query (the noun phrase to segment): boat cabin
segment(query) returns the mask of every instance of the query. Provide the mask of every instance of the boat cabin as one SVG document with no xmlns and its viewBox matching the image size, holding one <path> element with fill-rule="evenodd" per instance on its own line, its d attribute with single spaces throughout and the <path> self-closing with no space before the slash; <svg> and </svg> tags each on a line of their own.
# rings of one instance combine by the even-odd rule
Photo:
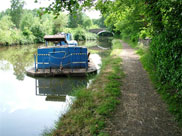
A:
<svg viewBox="0 0 182 136">
<path fill-rule="evenodd" d="M 58 33 L 60 34 L 52 35 L 46 35 L 45 34 L 44 39 L 46 42 L 46 47 L 48 44 L 48 42 L 55 42 L 53 43 L 57 46 L 69 45 L 67 46 L 78 46 L 78 45 L 77 41 L 73 40 L 72 39 L 72 35 L 69 33 Z"/>
</svg>

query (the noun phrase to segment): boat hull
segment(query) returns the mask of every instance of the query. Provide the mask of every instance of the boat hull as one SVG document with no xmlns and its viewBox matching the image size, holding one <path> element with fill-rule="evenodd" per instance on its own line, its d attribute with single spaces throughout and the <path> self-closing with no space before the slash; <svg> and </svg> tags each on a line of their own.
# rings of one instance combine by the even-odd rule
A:
<svg viewBox="0 0 182 136">
<path fill-rule="evenodd" d="M 33 67 L 30 69 L 26 71 L 26 73 L 28 76 L 35 77 L 48 77 L 63 76 L 76 76 L 78 77 L 83 76 L 87 76 L 89 74 L 93 74 L 97 73 L 97 68 L 96 68 L 94 63 L 91 60 L 88 64 L 88 68 L 87 69 L 83 68 L 72 69 L 68 68 L 58 69 L 38 69 L 36 72 L 34 67 Z"/>
</svg>

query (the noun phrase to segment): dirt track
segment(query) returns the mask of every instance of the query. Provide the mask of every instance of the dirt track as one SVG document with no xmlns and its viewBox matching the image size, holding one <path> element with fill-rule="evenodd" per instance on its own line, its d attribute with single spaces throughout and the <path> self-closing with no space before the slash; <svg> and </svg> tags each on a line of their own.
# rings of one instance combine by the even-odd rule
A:
<svg viewBox="0 0 182 136">
<path fill-rule="evenodd" d="M 182 129 L 178 127 L 172 116 L 167 109 L 167 105 L 162 101 L 160 96 L 156 92 L 152 85 L 146 72 L 142 67 L 142 65 L 139 60 L 139 56 L 135 54 L 135 50 L 133 49 L 127 44 L 121 41 L 123 47 L 122 51 L 120 55 L 123 61 L 123 69 L 125 74 L 125 78 L 123 80 L 123 86 L 121 90 L 122 95 L 120 100 L 121 102 L 111 120 L 108 120 L 108 126 L 109 126 L 106 130 L 112 136 L 182 136 Z"/>
</svg>

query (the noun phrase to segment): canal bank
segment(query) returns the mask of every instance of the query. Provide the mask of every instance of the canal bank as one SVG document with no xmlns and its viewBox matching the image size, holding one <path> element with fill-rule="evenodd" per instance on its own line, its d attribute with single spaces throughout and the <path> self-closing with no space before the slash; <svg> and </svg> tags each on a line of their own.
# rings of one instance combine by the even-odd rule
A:
<svg viewBox="0 0 182 136">
<path fill-rule="evenodd" d="M 44 135 L 47 136 L 53 136 L 51 135 L 58 136 L 82 135 L 108 135 L 103 131 L 106 126 L 106 122 L 108 119 L 112 114 L 118 104 L 120 103 L 119 98 L 121 94 L 120 93 L 121 86 L 122 84 L 121 80 L 123 76 L 123 73 L 121 67 L 121 60 L 118 56 L 118 52 L 122 51 L 121 50 L 121 46 L 120 41 L 116 39 L 112 41 L 112 50 L 108 50 L 104 57 L 103 58 L 101 70 L 99 75 L 96 76 L 89 88 L 83 88 L 76 91 L 75 92 L 76 99 L 68 112 L 64 115 L 56 122 L 55 127 L 54 129 L 50 130 L 50 132 L 45 132 Z"/>
</svg>

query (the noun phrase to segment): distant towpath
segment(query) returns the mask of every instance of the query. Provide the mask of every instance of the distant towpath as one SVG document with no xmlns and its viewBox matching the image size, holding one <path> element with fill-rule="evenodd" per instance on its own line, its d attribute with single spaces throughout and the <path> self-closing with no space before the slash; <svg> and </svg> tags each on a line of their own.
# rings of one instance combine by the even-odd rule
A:
<svg viewBox="0 0 182 136">
<path fill-rule="evenodd" d="M 121 51 L 120 56 L 123 61 L 123 69 L 126 76 L 123 80 L 123 86 L 121 90 L 122 95 L 120 100 L 121 102 L 111 120 L 108 121 L 108 128 L 105 130 L 110 133 L 111 136 L 182 136 L 182 129 L 178 127 L 171 114 L 167 111 L 167 106 L 161 99 L 160 95 L 156 91 L 150 82 L 149 77 L 145 70 L 143 69 L 142 65 L 139 60 L 139 56 L 135 52 L 135 50 L 130 47 L 126 42 L 120 41 L 123 46 L 122 53 Z"/>
</svg>

